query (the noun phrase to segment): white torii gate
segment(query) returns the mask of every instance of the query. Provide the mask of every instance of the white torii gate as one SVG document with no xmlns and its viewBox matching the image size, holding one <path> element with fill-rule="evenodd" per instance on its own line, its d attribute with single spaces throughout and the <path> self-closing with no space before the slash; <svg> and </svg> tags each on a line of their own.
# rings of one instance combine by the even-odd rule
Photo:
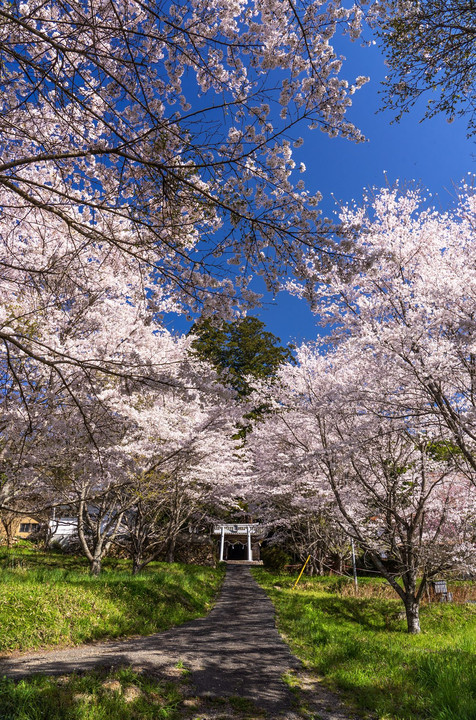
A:
<svg viewBox="0 0 476 720">
<path fill-rule="evenodd" d="M 248 562 L 252 562 L 252 553 L 251 536 L 254 534 L 259 534 L 260 525 L 257 522 L 252 524 L 222 524 L 214 526 L 214 534 L 221 535 L 220 546 L 220 561 L 224 561 L 224 552 L 225 534 L 234 534 L 247 535 Z"/>
</svg>

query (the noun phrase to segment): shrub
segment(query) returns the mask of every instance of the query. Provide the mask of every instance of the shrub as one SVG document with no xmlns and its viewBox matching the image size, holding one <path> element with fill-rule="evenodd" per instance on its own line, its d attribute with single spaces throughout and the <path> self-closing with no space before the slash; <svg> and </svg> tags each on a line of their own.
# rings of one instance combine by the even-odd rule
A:
<svg viewBox="0 0 476 720">
<path fill-rule="evenodd" d="M 290 563 L 291 559 L 289 555 L 281 548 L 277 546 L 273 546 L 269 547 L 265 547 L 261 549 L 261 557 L 264 567 L 275 572 L 282 572 L 285 566 Z"/>
</svg>

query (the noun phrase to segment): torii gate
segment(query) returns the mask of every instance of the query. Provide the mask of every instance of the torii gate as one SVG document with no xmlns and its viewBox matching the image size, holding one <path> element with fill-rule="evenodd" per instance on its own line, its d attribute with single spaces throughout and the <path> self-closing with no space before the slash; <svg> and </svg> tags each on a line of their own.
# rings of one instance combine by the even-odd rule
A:
<svg viewBox="0 0 476 720">
<path fill-rule="evenodd" d="M 214 526 L 214 534 L 221 536 L 220 545 L 220 561 L 224 561 L 225 534 L 244 535 L 248 536 L 247 537 L 248 562 L 252 562 L 252 553 L 251 536 L 254 535 L 260 534 L 260 525 L 257 523 L 252 523 L 250 524 L 220 524 Z"/>
</svg>

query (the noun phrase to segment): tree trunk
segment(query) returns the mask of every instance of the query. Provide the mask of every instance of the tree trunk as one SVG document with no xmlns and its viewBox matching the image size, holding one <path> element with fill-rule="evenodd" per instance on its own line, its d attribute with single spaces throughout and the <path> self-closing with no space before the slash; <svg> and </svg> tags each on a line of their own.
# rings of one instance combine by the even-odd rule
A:
<svg viewBox="0 0 476 720">
<path fill-rule="evenodd" d="M 380 557 L 373 551 L 370 556 L 375 567 L 387 580 L 404 603 L 407 622 L 407 631 L 411 634 L 417 634 L 421 632 L 419 617 L 419 608 L 421 596 L 426 584 L 426 575 L 422 579 L 417 592 L 417 571 L 413 568 L 403 576 L 404 589 L 397 583 L 394 576 L 388 572 Z"/>
<path fill-rule="evenodd" d="M 100 574 L 101 570 L 101 566 L 102 560 L 101 556 L 94 556 L 90 563 L 90 574 L 94 576 L 98 576 Z"/>
<path fill-rule="evenodd" d="M 7 549 L 11 549 L 13 545 L 14 538 L 13 527 L 13 523 L 7 520 L 2 519 L 2 523 L 4 530 Z"/>
<path fill-rule="evenodd" d="M 7 531 L 6 529 L 6 539 L 7 549 L 10 550 L 13 546 L 14 542 L 12 541 L 14 540 L 13 535 L 10 528 L 9 527 Z"/>
<path fill-rule="evenodd" d="M 407 623 L 407 629 L 408 633 L 413 634 L 417 634 L 421 632 L 419 617 L 419 602 L 411 598 L 407 598 L 405 602 L 405 607 Z"/>
<path fill-rule="evenodd" d="M 174 561 L 175 550 L 176 542 L 176 538 L 174 535 L 169 541 L 167 549 L 166 558 L 166 562 L 171 563 L 175 562 Z"/>
<path fill-rule="evenodd" d="M 142 569 L 143 568 L 142 557 L 141 555 L 134 555 L 132 559 L 132 573 L 133 575 L 137 575 Z"/>
</svg>

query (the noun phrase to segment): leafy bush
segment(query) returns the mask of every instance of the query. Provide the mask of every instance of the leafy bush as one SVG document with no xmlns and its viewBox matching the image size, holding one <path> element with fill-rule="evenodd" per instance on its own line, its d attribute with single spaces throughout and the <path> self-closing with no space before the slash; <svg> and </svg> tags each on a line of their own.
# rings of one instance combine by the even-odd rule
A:
<svg viewBox="0 0 476 720">
<path fill-rule="evenodd" d="M 281 548 L 277 546 L 272 546 L 270 547 L 265 547 L 261 549 L 261 557 L 264 567 L 275 572 L 282 572 L 285 566 L 290 563 L 291 559 L 289 555 Z"/>
</svg>

